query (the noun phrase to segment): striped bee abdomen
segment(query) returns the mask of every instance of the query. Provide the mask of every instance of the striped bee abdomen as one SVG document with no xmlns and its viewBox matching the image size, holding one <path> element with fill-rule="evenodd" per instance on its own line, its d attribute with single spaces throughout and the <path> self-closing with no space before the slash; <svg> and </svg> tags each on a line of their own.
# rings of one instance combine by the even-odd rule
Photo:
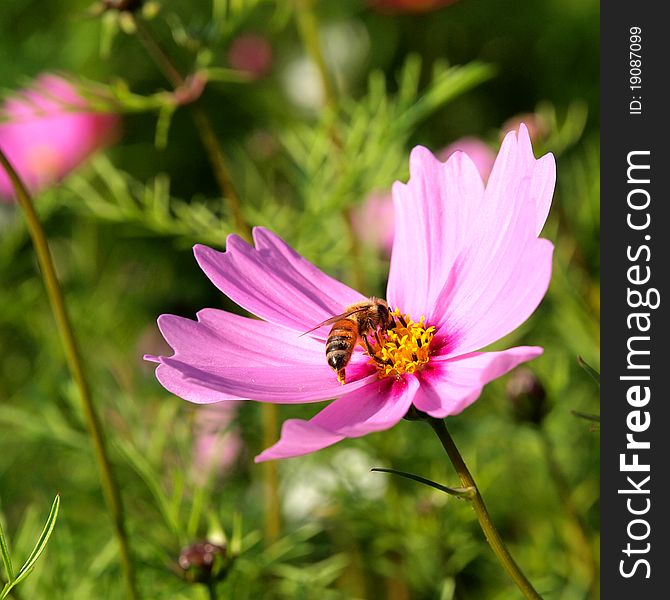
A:
<svg viewBox="0 0 670 600">
<path fill-rule="evenodd" d="M 328 364 L 335 370 L 341 383 L 344 383 L 345 375 L 345 368 L 350 359 L 356 344 L 358 337 L 358 326 L 353 320 L 347 319 L 342 319 L 334 324 L 327 339 L 326 346 L 326 356 Z"/>
</svg>

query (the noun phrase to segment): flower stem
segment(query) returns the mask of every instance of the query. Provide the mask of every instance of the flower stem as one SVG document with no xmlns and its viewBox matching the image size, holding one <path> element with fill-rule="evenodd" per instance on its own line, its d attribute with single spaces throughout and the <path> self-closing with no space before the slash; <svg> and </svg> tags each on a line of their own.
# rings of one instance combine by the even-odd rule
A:
<svg viewBox="0 0 670 600">
<path fill-rule="evenodd" d="M 264 470 L 265 496 L 265 541 L 267 545 L 271 545 L 279 538 L 281 531 L 281 518 L 280 509 L 279 486 L 278 461 L 266 461 L 263 466 Z M 268 448 L 276 442 L 278 435 L 278 412 L 277 405 L 270 403 L 262 403 L 261 409 L 263 437 L 263 447 Z"/>
<path fill-rule="evenodd" d="M 211 167 L 222 197 L 227 201 L 233 220 L 235 228 L 240 235 L 249 241 L 251 240 L 251 229 L 242 212 L 240 199 L 232 182 L 225 155 L 216 135 L 211 121 L 208 115 L 197 101 L 190 106 L 195 125 L 204 148 L 208 157 Z M 175 89 L 185 86 L 186 80 L 170 58 L 141 19 L 137 18 L 135 22 L 138 36 L 149 54 L 167 79 Z"/>
<path fill-rule="evenodd" d="M 84 372 L 82 360 L 68 314 L 62 291 L 55 270 L 45 233 L 25 185 L 3 152 L 0 149 L 0 162 L 12 183 L 17 201 L 25 215 L 28 228 L 35 250 L 48 297 L 64 347 L 67 363 L 81 399 L 85 421 L 92 442 L 104 495 L 107 505 L 112 517 L 115 534 L 119 545 L 120 555 L 127 591 L 127 598 L 133 600 L 138 597 L 125 522 L 124 511 L 120 490 L 108 456 L 104 434 L 101 423 L 91 396 L 90 389 Z"/>
<path fill-rule="evenodd" d="M 313 0 L 295 0 L 296 12 L 296 17 L 301 36 L 307 51 L 318 70 L 320 76 L 325 97 L 326 105 L 334 111 L 337 106 L 337 102 L 334 84 L 326 65 L 325 59 L 322 51 L 318 28 L 318 22 L 313 9 Z"/>
<path fill-rule="evenodd" d="M 476 514 L 487 541 L 503 567 L 527 599 L 541 600 L 541 596 L 536 592 L 532 585 L 520 569 L 507 549 L 493 523 L 480 493 L 473 478 L 446 427 L 444 420 L 431 417 L 427 417 L 428 422 L 436 433 L 448 455 L 464 487 L 471 487 L 475 489 L 475 494 L 469 499 Z"/>
<path fill-rule="evenodd" d="M 210 580 L 207 584 L 207 588 L 208 592 L 209 600 L 218 600 L 218 595 L 216 589 L 216 582 L 212 580 Z"/>
</svg>

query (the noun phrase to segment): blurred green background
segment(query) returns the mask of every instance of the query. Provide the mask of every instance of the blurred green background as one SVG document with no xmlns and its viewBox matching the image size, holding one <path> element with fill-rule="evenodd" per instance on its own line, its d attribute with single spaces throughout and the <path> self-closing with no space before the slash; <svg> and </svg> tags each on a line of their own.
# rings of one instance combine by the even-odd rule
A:
<svg viewBox="0 0 670 600">
<path fill-rule="evenodd" d="M 489 385 L 474 406 L 447 421 L 502 535 L 543 598 L 569 600 L 598 597 L 599 433 L 593 423 L 572 413 L 598 414 L 598 387 L 577 361 L 579 355 L 597 369 L 599 361 L 599 4 L 593 0 L 519 0 L 463 0 L 427 13 L 379 12 L 363 1 L 311 2 L 165 0 L 155 17 L 141 22 L 184 74 L 207 71 L 210 81 L 197 104 L 210 118 L 248 223 L 271 228 L 324 270 L 369 294 L 383 295 L 388 258 L 353 235 L 347 219 L 371 192 L 389 190 L 393 180 L 406 179 L 409 150 L 418 143 L 437 151 L 463 136 L 476 136 L 497 150 L 505 123 L 522 115 L 536 123 L 535 154 L 555 153 L 558 178 L 553 208 L 543 234 L 556 245 L 551 289 L 537 313 L 499 347 L 522 343 L 545 346 L 545 354 L 529 366 L 546 394 L 543 419 L 528 420 L 509 396 L 515 372 Z M 142 354 L 166 352 L 154 322 L 161 312 L 191 317 L 204 306 L 236 310 L 197 268 L 190 247 L 199 242 L 220 247 L 235 228 L 194 125 L 192 106 L 175 106 L 162 91 L 173 90 L 132 28 L 132 17 L 85 2 L 5 0 L 0 15 L 0 81 L 8 95 L 43 71 L 67 72 L 86 89 L 102 83 L 107 106 L 123 114 L 123 134 L 117 143 L 35 200 L 49 238 L 122 490 L 141 598 L 208 598 L 207 586 L 187 582 L 177 560 L 183 546 L 207 538 L 240 554 L 215 588 L 220 598 L 506 599 L 520 597 L 486 544 L 470 506 L 437 491 L 369 469 L 376 466 L 406 470 L 452 486 L 458 481 L 437 441 L 423 423 L 411 422 L 278 465 L 283 532 L 274 543 L 264 539 L 264 469 L 252 460 L 263 447 L 260 405 L 248 401 L 214 432 L 224 443 L 239 435 L 241 448 L 226 467 L 197 468 L 198 438 L 203 428 L 202 409 L 170 395 L 158 384 Z M 111 520 L 106 512 L 90 443 L 22 215 L 13 204 L 0 206 L 0 517 L 16 563 L 28 557 L 57 491 L 62 502 L 56 529 L 34 573 L 17 590 L 16 598 L 125 599 Z M 252 78 L 235 71 L 231 51 L 237 38 L 250 34 L 262 37 L 270 53 L 262 72 Z M 300 28 L 313 16 L 335 91 L 328 103 Z M 280 419 L 313 416 L 317 406 L 280 406 Z"/>
</svg>

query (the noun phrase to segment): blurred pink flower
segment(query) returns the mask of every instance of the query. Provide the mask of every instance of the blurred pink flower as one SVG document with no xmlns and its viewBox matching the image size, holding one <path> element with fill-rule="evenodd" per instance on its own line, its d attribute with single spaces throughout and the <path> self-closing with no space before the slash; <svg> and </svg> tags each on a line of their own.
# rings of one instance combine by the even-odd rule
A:
<svg viewBox="0 0 670 600">
<path fill-rule="evenodd" d="M 391 13 L 426 13 L 455 3 L 458 0 L 369 0 L 369 5 L 380 12 Z"/>
<path fill-rule="evenodd" d="M 238 402 L 233 401 L 212 405 L 204 408 L 197 413 L 195 426 L 194 465 L 197 478 L 204 479 L 213 471 L 224 472 L 230 469 L 235 463 L 241 452 L 243 445 L 239 430 L 235 422 L 239 406 Z"/>
<path fill-rule="evenodd" d="M 369 247 L 380 250 L 387 255 L 391 252 L 394 236 L 394 209 L 391 193 L 377 192 L 369 195 L 362 204 L 355 207 L 351 212 L 351 217 L 354 230 L 358 238 Z"/>
<path fill-rule="evenodd" d="M 496 157 L 495 153 L 490 146 L 479 139 L 474 137 L 464 137 L 454 142 L 445 148 L 439 151 L 436 156 L 441 160 L 447 160 L 454 152 L 459 151 L 465 152 L 473 162 L 484 182 L 487 181 L 493 167 Z M 516 131 L 518 127 L 513 130 Z"/>
<path fill-rule="evenodd" d="M 401 420 L 412 406 L 437 418 L 457 414 L 475 401 L 486 383 L 542 353 L 542 348 L 521 346 L 495 352 L 477 351 L 513 331 L 531 315 L 546 292 L 550 280 L 553 245 L 538 237 L 549 211 L 555 180 L 555 163 L 551 154 L 535 160 L 527 130 L 522 125 L 519 132 L 506 135 L 486 187 L 470 157 L 458 151 L 442 164 L 426 148 L 416 147 L 410 155 L 410 182 L 393 185 L 396 225 L 387 291 L 388 302 L 396 315 L 387 329 L 379 328 L 379 341 L 369 335 L 374 360 L 358 346 L 346 368 L 347 382 L 341 385 L 323 356 L 329 329 L 323 326 L 302 336 L 303 332 L 365 298 L 358 292 L 321 272 L 273 233 L 260 227 L 254 230 L 255 248 L 232 234 L 223 253 L 198 244 L 193 251 L 200 266 L 216 286 L 232 300 L 262 320 L 252 319 L 213 309 L 201 310 L 197 322 L 172 315 L 159 316 L 159 328 L 175 353 L 169 357 L 146 356 L 159 364 L 155 375 L 166 389 L 194 403 L 208 403 L 246 399 L 277 403 L 305 403 L 337 398 L 309 421 L 290 419 L 284 423 L 279 442 L 256 457 L 256 461 L 298 456 L 324 448 L 343 439 L 390 428 Z"/>
<path fill-rule="evenodd" d="M 254 34 L 245 34 L 239 36 L 233 40 L 228 52 L 228 60 L 230 65 L 237 70 L 247 72 L 255 78 L 261 78 L 269 72 L 272 64 L 272 47 L 268 40 L 262 36 Z"/>
<path fill-rule="evenodd" d="M 354 229 L 357 235 L 366 245 L 379 250 L 386 255 L 390 255 L 392 249 L 394 234 L 394 215 L 393 200 L 390 193 L 377 192 L 370 195 L 363 203 L 352 210 L 352 220 Z M 493 166 L 495 158 L 495 154 L 488 145 L 476 138 L 468 137 L 458 140 L 437 153 L 436 156 L 441 160 L 447 160 L 454 152 L 459 151 L 465 152 L 477 168 L 483 180 L 487 180 Z"/>
<path fill-rule="evenodd" d="M 32 86 L 6 99 L 0 110 L 0 146 L 31 192 L 35 193 L 60 180 L 94 152 L 110 143 L 117 135 L 119 120 L 117 115 L 89 111 L 86 100 L 79 95 L 75 87 L 63 78 L 49 74 L 43 74 L 37 78 Z M 9 199 L 13 197 L 13 188 L 4 171 L 0 168 L 0 196 Z"/>
</svg>

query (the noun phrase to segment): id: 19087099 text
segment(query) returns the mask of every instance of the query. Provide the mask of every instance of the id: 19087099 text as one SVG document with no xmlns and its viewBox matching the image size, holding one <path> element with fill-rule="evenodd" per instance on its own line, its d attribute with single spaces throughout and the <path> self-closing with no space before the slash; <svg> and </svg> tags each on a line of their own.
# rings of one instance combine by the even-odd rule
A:
<svg viewBox="0 0 670 600">
<path fill-rule="evenodd" d="M 632 93 L 629 104 L 629 114 L 634 115 L 642 115 L 642 97 L 641 93 L 642 85 L 642 27 L 634 26 L 629 28 L 629 84 Z"/>
</svg>

